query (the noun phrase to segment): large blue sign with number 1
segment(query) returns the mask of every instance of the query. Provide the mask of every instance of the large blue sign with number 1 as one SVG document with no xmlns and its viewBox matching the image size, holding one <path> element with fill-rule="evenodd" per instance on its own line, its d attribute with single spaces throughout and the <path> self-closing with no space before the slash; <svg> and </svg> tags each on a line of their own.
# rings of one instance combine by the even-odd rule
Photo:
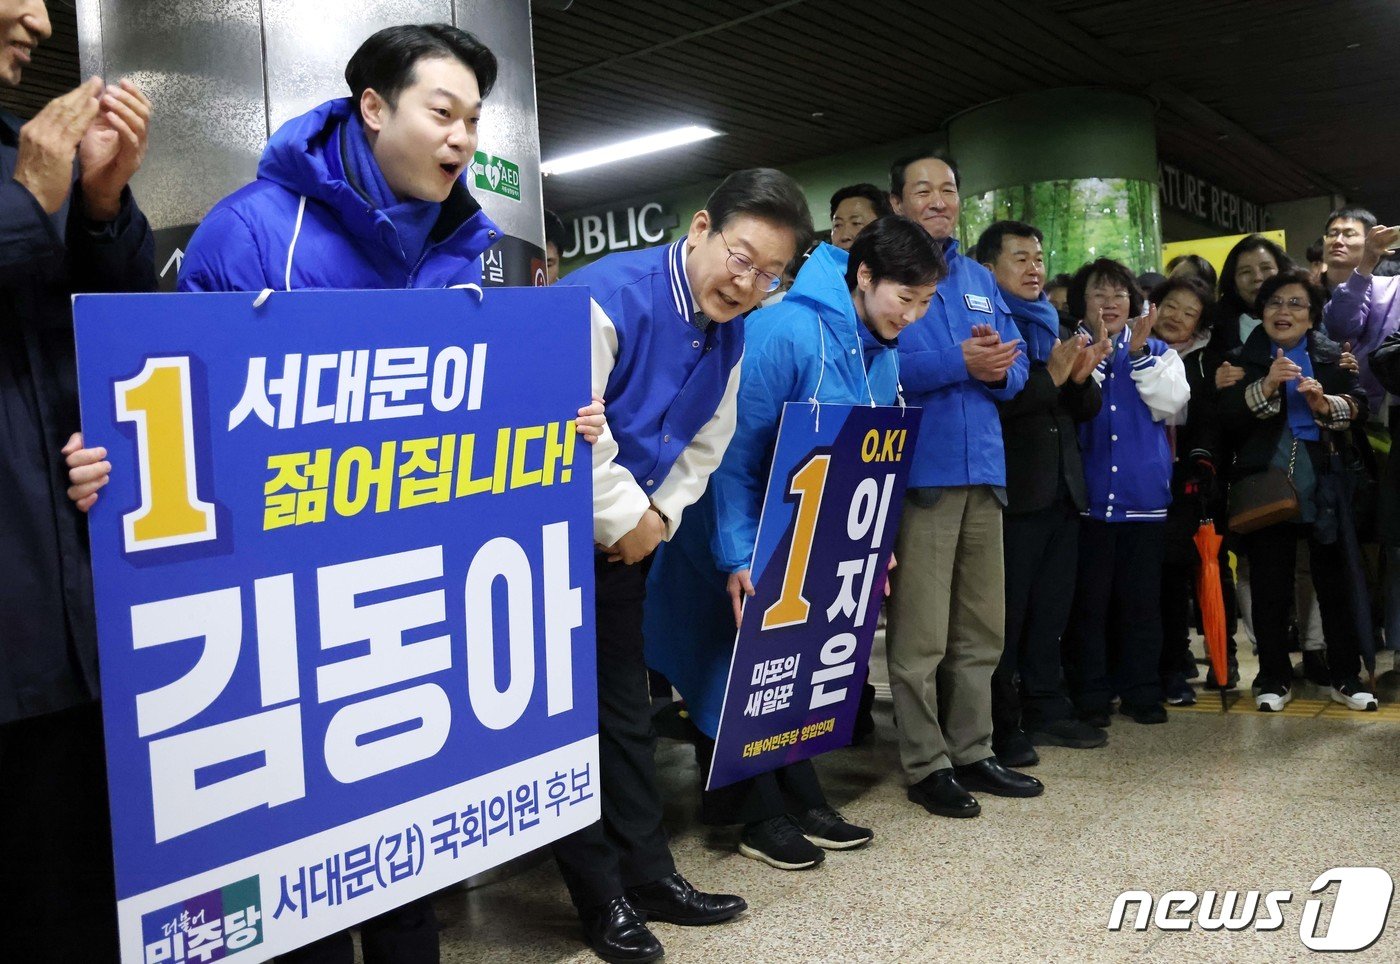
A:
<svg viewBox="0 0 1400 964">
<path fill-rule="evenodd" d="M 921 409 L 822 405 L 818 420 L 807 403 L 787 403 L 784 408 L 760 522 L 752 573 L 755 595 L 747 599 L 731 665 L 708 787 L 723 786 L 848 744 L 875 633 L 886 574 L 898 525 Z"/>
<path fill-rule="evenodd" d="M 596 699 L 592 593 L 591 459 L 571 420 L 590 395 L 587 293 L 561 288 L 421 291 L 275 293 L 257 308 L 250 294 L 80 296 L 75 303 L 84 430 L 88 444 L 108 447 L 114 471 L 90 518 L 124 963 L 267 959 L 548 843 L 598 819 Z"/>
</svg>

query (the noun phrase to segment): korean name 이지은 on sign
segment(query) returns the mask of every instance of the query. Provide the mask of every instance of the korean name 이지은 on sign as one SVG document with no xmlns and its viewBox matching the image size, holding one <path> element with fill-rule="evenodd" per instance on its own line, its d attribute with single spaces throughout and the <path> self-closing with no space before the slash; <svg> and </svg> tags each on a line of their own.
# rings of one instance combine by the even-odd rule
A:
<svg viewBox="0 0 1400 964">
<path fill-rule="evenodd" d="M 818 419 L 806 403 L 785 404 L 760 521 L 751 577 L 756 593 L 746 602 L 731 665 L 708 787 L 719 787 L 849 744 L 872 643 L 922 410 L 915 408 L 821 405 Z"/>
<path fill-rule="evenodd" d="M 251 294 L 78 296 L 75 304 L 84 431 L 90 443 L 107 446 L 115 469 L 90 517 L 123 959 L 126 964 L 270 958 L 542 846 L 598 819 L 590 452 L 571 421 L 589 395 L 588 299 L 583 289 L 277 292 L 256 308 Z"/>
</svg>

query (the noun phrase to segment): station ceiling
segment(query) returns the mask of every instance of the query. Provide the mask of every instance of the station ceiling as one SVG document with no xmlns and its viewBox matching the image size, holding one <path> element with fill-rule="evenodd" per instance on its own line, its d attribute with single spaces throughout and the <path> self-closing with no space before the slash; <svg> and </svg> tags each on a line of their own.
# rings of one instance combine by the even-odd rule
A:
<svg viewBox="0 0 1400 964">
<path fill-rule="evenodd" d="M 1145 93 L 1157 103 L 1160 156 L 1260 204 L 1337 192 L 1374 207 L 1383 221 L 1400 220 L 1400 3 L 1390 0 L 966 0 L 960 2 L 687 0 L 577 0 L 563 12 L 535 4 L 534 31 L 542 154 L 547 158 L 672 126 L 708 123 L 726 136 L 656 155 L 545 180 L 546 205 L 562 212 L 723 177 L 735 168 L 782 165 L 933 131 L 963 109 L 1046 87 L 1098 85 Z"/>
<path fill-rule="evenodd" d="M 533 11 L 542 154 L 547 158 L 676 125 L 707 123 L 726 135 L 670 152 L 545 180 L 546 205 L 564 212 L 722 177 L 731 170 L 758 165 L 778 166 L 935 131 L 952 115 L 990 101 L 1051 86 L 1100 85 L 1142 92 L 1157 102 L 1160 156 L 1258 203 L 1338 192 L 1376 209 L 1383 221 L 1400 221 L 1400 2 L 1385 0 L 873 0 L 577 0 L 562 11 L 563 0 L 539 1 Z M 26 116 L 78 83 L 77 34 L 72 4 L 50 2 L 55 37 L 41 47 L 19 90 L 0 89 L 0 103 Z"/>
</svg>

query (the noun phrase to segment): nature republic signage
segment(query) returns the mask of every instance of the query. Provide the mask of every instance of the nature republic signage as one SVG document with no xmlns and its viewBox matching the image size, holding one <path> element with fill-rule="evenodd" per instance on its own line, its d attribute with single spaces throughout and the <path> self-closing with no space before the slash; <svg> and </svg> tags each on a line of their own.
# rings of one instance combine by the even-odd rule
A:
<svg viewBox="0 0 1400 964">
<path fill-rule="evenodd" d="M 1159 186 L 1162 208 L 1178 211 L 1196 219 L 1210 224 L 1232 234 L 1254 233 L 1266 229 L 1264 207 L 1246 200 L 1199 177 L 1162 161 L 1159 165 Z"/>
</svg>

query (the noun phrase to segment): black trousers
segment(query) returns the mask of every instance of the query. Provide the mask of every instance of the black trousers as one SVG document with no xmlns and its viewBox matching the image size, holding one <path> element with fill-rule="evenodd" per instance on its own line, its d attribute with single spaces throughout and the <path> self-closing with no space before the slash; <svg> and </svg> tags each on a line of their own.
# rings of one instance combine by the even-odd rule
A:
<svg viewBox="0 0 1400 964">
<path fill-rule="evenodd" d="M 93 704 L 0 725 L 0 959 L 28 964 L 113 963 L 119 959 L 114 869 L 100 705 Z"/>
<path fill-rule="evenodd" d="M 1061 640 L 1069 618 L 1074 595 L 1080 519 L 1070 501 L 1063 499 L 1041 511 L 1003 515 L 1004 563 L 1006 594 L 1005 648 L 992 680 L 993 747 L 1023 727 L 1028 730 L 1072 716 L 1072 707 L 1067 694 L 1061 654 Z"/>
<path fill-rule="evenodd" d="M 625 888 L 649 883 L 674 873 L 675 867 L 662 822 L 662 805 L 656 783 L 654 755 L 656 737 L 652 725 L 647 669 L 644 662 L 642 620 L 649 560 L 634 566 L 609 562 L 600 554 L 595 557 L 601 821 L 556 842 L 552 848 L 575 905 L 581 911 L 623 895 Z"/>
<path fill-rule="evenodd" d="M 1081 521 L 1077 585 L 1065 649 L 1071 693 L 1077 709 L 1085 714 L 1106 712 L 1115 693 L 1128 706 L 1160 705 L 1163 699 L 1159 674 L 1162 634 L 1159 588 L 1166 527 L 1160 522 L 1104 522 L 1085 518 Z"/>
<path fill-rule="evenodd" d="M 701 817 L 703 823 L 710 825 L 751 824 L 788 813 L 797 814 L 828 805 L 812 760 L 802 760 L 736 783 L 712 790 L 702 790 Z M 715 746 L 714 741 L 706 737 L 697 742 L 697 758 L 700 768 L 702 787 L 709 771 Z"/>
<path fill-rule="evenodd" d="M 1311 555 L 1311 575 L 1322 621 L 1329 669 L 1334 684 L 1345 683 L 1360 674 L 1360 658 L 1356 626 L 1350 608 L 1350 587 L 1341 545 L 1322 545 L 1311 538 L 1311 526 L 1283 523 L 1248 533 L 1243 540 L 1250 567 L 1251 605 L 1262 681 L 1291 684 L 1292 669 L 1288 648 L 1288 622 L 1294 606 L 1294 570 L 1299 540 L 1308 539 Z"/>
</svg>

